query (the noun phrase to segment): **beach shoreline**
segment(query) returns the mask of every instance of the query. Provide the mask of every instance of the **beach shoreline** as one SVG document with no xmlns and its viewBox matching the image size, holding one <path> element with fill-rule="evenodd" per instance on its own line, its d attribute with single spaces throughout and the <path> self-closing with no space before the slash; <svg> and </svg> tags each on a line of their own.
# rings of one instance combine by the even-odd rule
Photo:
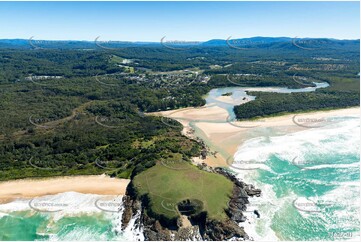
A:
<svg viewBox="0 0 361 242">
<path fill-rule="evenodd" d="M 109 195 L 125 195 L 126 188 L 130 181 L 129 179 L 125 179 L 111 178 L 105 175 L 87 175 L 85 176 L 71 176 L 55 177 L 35 179 L 23 179 L 0 182 L 0 204 L 8 203 L 20 199 L 29 199 L 42 196 L 53 195 L 66 192 L 76 192 L 86 194 Z"/>
<path fill-rule="evenodd" d="M 228 113 L 220 107 L 212 106 L 208 107 L 172 111 L 167 111 L 161 114 L 176 120 L 178 116 L 182 118 L 178 120 L 183 126 L 182 133 L 192 139 L 201 139 L 210 148 L 211 152 L 217 151 L 217 155 L 208 154 L 206 160 L 199 157 L 193 157 L 193 163 L 197 164 L 204 163 L 212 167 L 232 167 L 237 152 L 244 143 L 249 140 L 257 137 L 282 136 L 315 128 L 326 127 L 334 122 L 334 117 L 360 117 L 360 107 L 326 110 L 319 110 L 304 112 L 291 113 L 248 121 L 243 121 L 227 122 Z M 249 213 L 245 223 L 241 224 L 249 236 L 256 240 L 264 240 L 257 232 L 257 218 L 253 215 Z M 262 190 L 261 200 L 266 201 L 273 196 L 267 187 L 256 187 Z M 269 229 L 267 233 L 267 238 L 271 238 L 276 241 L 281 240 L 282 236 L 277 234 L 277 231 Z M 254 184 L 255 181 L 245 177 L 245 173 L 253 172 L 245 169 L 243 173 L 238 173 L 240 179 L 245 181 L 250 184 Z M 250 203 L 247 207 L 258 203 L 263 204 L 254 198 L 250 198 Z M 223 119 L 225 122 L 218 122 Z M 194 121 L 198 119 L 202 121 Z M 254 209 L 258 209 L 257 205 Z M 269 223 L 273 222 L 265 220 Z"/>
<path fill-rule="evenodd" d="M 193 159 L 194 163 L 205 163 L 212 167 L 230 167 L 229 158 L 234 156 L 234 155 L 243 142 L 253 137 L 249 134 L 255 129 L 270 128 L 276 128 L 289 133 L 301 131 L 307 129 L 307 127 L 299 126 L 295 124 L 294 119 L 295 115 L 305 118 L 317 119 L 341 116 L 359 116 L 360 112 L 360 107 L 322 111 L 317 111 L 284 115 L 258 119 L 255 121 L 248 121 L 222 122 L 222 119 L 227 120 L 228 113 L 224 109 L 214 106 L 205 106 L 201 108 L 187 108 L 153 113 L 150 115 L 160 115 L 178 120 L 182 123 L 183 127 L 182 133 L 188 137 L 194 139 L 200 138 L 212 144 L 211 151 L 216 151 L 217 155 L 208 155 L 206 159 L 202 159 L 198 156 Z M 25 179 L 5 181 L 0 182 L 0 204 L 8 203 L 17 199 L 26 199 L 49 195 L 54 195 L 65 192 L 77 192 L 86 194 L 109 195 L 124 195 L 130 180 L 126 179 L 111 178 L 105 175 L 88 175 L 86 176 L 68 176 L 32 179 Z M 190 125 L 191 121 L 199 131 L 195 132 Z M 256 123 L 255 127 L 252 126 Z"/>
<path fill-rule="evenodd" d="M 186 108 L 152 113 L 152 115 L 159 115 L 177 120 L 183 125 L 183 135 L 193 139 L 199 138 L 205 142 L 213 152 L 217 152 L 217 155 L 209 155 L 204 161 L 198 157 L 194 158 L 194 163 L 201 163 L 203 162 L 212 167 L 228 167 L 230 164 L 230 158 L 233 158 L 239 147 L 247 140 L 255 137 L 254 130 L 276 129 L 280 132 L 284 132 L 291 133 L 300 131 L 315 127 L 320 127 L 320 124 L 327 125 L 327 122 L 333 122 L 330 118 L 335 117 L 360 116 L 360 107 L 354 107 L 341 109 L 319 110 L 304 112 L 291 113 L 270 117 L 260 118 L 255 120 L 243 121 L 227 121 L 229 115 L 227 111 L 220 107 L 212 105 L 206 105 L 200 108 Z M 297 120 L 309 121 L 309 123 L 298 123 Z"/>
</svg>

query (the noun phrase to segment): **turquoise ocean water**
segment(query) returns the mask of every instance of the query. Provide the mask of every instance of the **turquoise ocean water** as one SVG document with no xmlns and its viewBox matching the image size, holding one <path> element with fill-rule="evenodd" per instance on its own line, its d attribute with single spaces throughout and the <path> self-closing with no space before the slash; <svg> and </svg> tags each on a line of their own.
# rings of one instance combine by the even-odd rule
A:
<svg viewBox="0 0 361 242">
<path fill-rule="evenodd" d="M 262 197 L 250 199 L 251 203 L 245 213 L 248 219 L 245 223 L 240 224 L 254 240 L 359 240 L 359 220 L 360 206 L 359 169 L 360 121 L 359 117 L 337 117 L 323 127 L 306 129 L 295 133 L 280 132 L 273 128 L 254 128 L 255 135 L 240 146 L 234 157 L 236 162 L 235 166 L 245 167 L 244 160 L 257 160 L 257 164 L 252 166 L 251 170 L 234 169 L 239 178 L 262 189 Z M 20 200 L 6 204 L 0 205 L 0 240 L 128 240 L 143 240 L 141 229 L 134 227 L 135 218 L 125 230 L 121 232 L 121 219 L 122 211 L 102 211 L 95 204 L 101 196 L 70 192 L 47 197 L 48 201 L 61 201 L 68 206 L 55 212 L 39 211 L 29 208 L 29 200 Z M 241 101 L 245 97 L 252 98 L 239 88 L 213 89 L 207 99 L 208 104 L 215 103 L 231 112 L 233 104 L 217 103 L 214 98 L 218 97 L 223 93 L 231 91 L 236 95 L 236 102 Z M 262 215 L 258 219 L 253 212 L 256 208 Z"/>
<path fill-rule="evenodd" d="M 239 225 L 245 227 L 246 232 L 255 240 L 354 240 L 359 241 L 360 223 L 360 125 L 360 116 L 344 116 L 330 117 L 319 123 L 317 128 L 306 128 L 302 131 L 294 132 L 293 127 L 266 127 L 255 127 L 247 131 L 248 140 L 241 145 L 234 156 L 235 163 L 232 169 L 237 173 L 239 178 L 262 189 L 262 196 L 258 198 L 252 198 L 245 214 L 249 220 Z M 241 104 L 243 99 L 253 100 L 257 97 L 247 95 L 246 90 L 253 90 L 282 93 L 301 92 L 311 92 L 318 88 L 326 88 L 328 83 L 317 83 L 315 88 L 290 89 L 286 88 L 225 88 L 213 89 L 206 98 L 208 105 L 216 105 L 227 110 L 232 118 L 234 117 L 233 108 L 234 104 Z M 220 102 L 217 98 L 227 92 L 232 92 L 233 103 Z M 261 215 L 258 219 L 254 212 L 257 208 Z"/>
<path fill-rule="evenodd" d="M 32 241 L 36 240 L 67 241 L 73 241 L 77 240 L 84 241 L 103 241 L 112 240 L 125 241 L 129 240 L 133 241 L 144 240 L 141 230 L 134 226 L 135 218 L 131 220 L 129 225 L 125 230 L 121 230 L 121 224 L 122 208 L 118 212 L 118 207 L 121 207 L 121 196 L 104 196 L 89 194 L 84 194 L 73 192 L 64 193 L 42 197 L 39 203 L 31 200 L 19 200 L 6 204 L 0 205 L 0 240 L 27 240 Z"/>
<path fill-rule="evenodd" d="M 250 139 L 240 146 L 235 156 L 236 163 L 245 168 L 244 161 L 253 159 L 262 163 L 251 166 L 254 170 L 236 170 L 238 177 L 261 188 L 263 193 L 261 198 L 251 199 L 252 209 L 259 209 L 262 217 L 256 218 L 251 212 L 249 215 L 252 225 L 246 226 L 256 240 L 275 238 L 282 240 L 359 240 L 360 188 L 359 184 L 360 176 L 360 158 L 359 154 L 360 142 L 360 117 L 336 117 L 334 121 L 323 127 L 308 129 L 294 133 L 280 135 L 272 134 L 272 129 L 263 131 L 269 135 Z"/>
</svg>

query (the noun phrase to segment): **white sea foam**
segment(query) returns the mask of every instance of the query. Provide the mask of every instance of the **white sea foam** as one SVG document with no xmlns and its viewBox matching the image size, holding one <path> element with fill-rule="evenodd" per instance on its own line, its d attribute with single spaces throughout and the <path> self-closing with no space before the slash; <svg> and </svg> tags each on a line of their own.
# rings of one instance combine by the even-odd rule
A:
<svg viewBox="0 0 361 242">
<path fill-rule="evenodd" d="M 347 119 L 326 127 L 314 129 L 310 129 L 280 136 L 266 137 L 259 137 L 248 140 L 244 144 L 240 146 L 234 157 L 236 163 L 245 160 L 255 160 L 258 162 L 265 162 L 273 155 L 282 160 L 286 160 L 291 162 L 297 157 L 296 161 L 307 161 L 308 156 L 310 153 L 310 149 L 312 149 L 312 155 L 321 157 L 324 156 L 331 156 L 334 154 L 340 154 L 344 155 L 351 154 L 358 154 L 359 148 L 360 135 L 359 128 L 360 128 L 359 119 Z M 328 164 L 314 164 L 317 165 L 330 165 Z"/>
<path fill-rule="evenodd" d="M 26 199 L 17 199 L 17 200 L 4 204 L 0 204 L 0 211 L 6 214 L 9 212 L 17 211 L 21 211 L 30 210 L 29 204 L 28 206 L 30 200 Z"/>
<path fill-rule="evenodd" d="M 143 241 L 145 240 L 143 232 L 143 228 L 141 226 L 137 227 L 135 227 L 136 220 L 137 221 L 140 217 L 140 212 L 139 210 L 135 217 L 132 218 L 124 232 L 123 236 L 126 238 L 132 238 L 133 241 Z"/>
<path fill-rule="evenodd" d="M 327 185 L 339 186 L 343 186 L 344 188 L 355 187 L 360 187 L 360 183 L 357 181 L 327 181 Z M 308 179 L 307 181 L 312 184 L 325 185 L 325 181 L 322 181 L 314 179 Z"/>
<path fill-rule="evenodd" d="M 107 241 L 107 238 L 105 234 L 101 235 L 96 231 L 91 230 L 93 229 L 87 228 L 83 228 L 79 229 L 75 229 L 66 233 L 66 235 L 61 236 L 60 238 L 58 234 L 50 234 L 49 237 L 49 241 Z"/>
<path fill-rule="evenodd" d="M 257 188 L 261 188 L 262 192 L 261 197 L 249 197 L 250 204 L 247 204 L 247 208 L 245 212 L 242 212 L 247 219 L 245 222 L 239 223 L 239 226 L 244 227 L 246 233 L 247 233 L 251 240 L 260 241 L 278 241 L 279 239 L 275 233 L 271 228 L 272 218 L 276 211 L 281 208 L 284 204 L 285 200 L 278 200 L 270 185 L 266 184 L 261 184 L 254 181 L 251 183 L 255 184 Z M 260 214 L 260 218 L 259 219 L 253 210 L 258 210 Z"/>
<path fill-rule="evenodd" d="M 355 226 L 356 222 L 358 227 L 360 223 L 359 217 L 360 209 L 360 189 L 359 185 L 357 186 L 340 185 L 335 189 L 331 191 L 320 197 L 320 200 L 324 201 L 325 203 L 329 202 L 333 206 L 338 206 L 344 208 L 344 209 L 335 210 L 333 215 L 335 215 L 335 219 L 339 219 L 343 226 Z"/>
<path fill-rule="evenodd" d="M 56 222 L 65 217 L 69 217 L 87 215 L 92 216 L 97 214 L 101 214 L 110 220 L 115 237 L 116 240 L 131 241 L 144 241 L 143 228 L 135 224 L 138 219 L 139 221 L 140 213 L 139 211 L 130 221 L 127 227 L 122 231 L 122 216 L 124 208 L 122 205 L 122 196 L 113 196 L 90 194 L 85 194 L 74 192 L 66 192 L 58 194 L 40 197 L 35 200 L 27 199 L 19 199 L 6 204 L 0 205 L 0 218 L 4 216 L 12 216 L 11 213 L 18 211 L 32 211 L 33 213 L 40 212 L 35 209 L 39 209 L 41 213 L 48 216 L 49 222 L 45 230 L 51 230 L 56 223 Z M 56 233 L 39 232 L 37 233 L 49 236 L 49 240 L 54 241 L 66 240 L 67 241 L 77 240 L 81 241 L 96 240 L 100 240 L 105 241 L 109 239 L 105 233 L 100 235 L 98 231 L 94 231 L 90 228 L 78 227 L 75 229 L 67 232 L 65 227 Z M 118 205 L 119 203 L 119 210 L 111 206 L 113 204 Z M 50 209 L 54 209 L 54 203 L 56 212 L 48 212 Z M 39 206 L 39 204 L 44 204 L 47 206 Z"/>
<path fill-rule="evenodd" d="M 314 197 L 309 200 L 305 198 L 302 198 L 304 202 L 305 200 L 314 202 L 316 207 L 315 211 L 317 210 L 322 212 L 309 212 L 303 211 L 305 207 L 299 210 L 302 217 L 306 218 L 313 221 L 322 221 L 322 225 L 326 228 L 327 231 L 350 231 L 357 230 L 360 226 L 360 221 L 359 217 L 360 211 L 360 193 L 359 186 L 350 187 L 342 185 L 322 196 L 318 197 Z M 357 232 L 352 232 L 352 236 L 348 237 L 350 233 L 346 232 L 337 233 L 335 234 L 346 235 L 339 239 L 341 240 L 347 240 L 354 241 L 355 239 L 360 237 L 359 231 Z"/>
<path fill-rule="evenodd" d="M 338 168 L 336 169 L 345 168 L 356 168 L 360 166 L 359 162 L 355 163 L 347 164 L 327 164 L 319 165 L 308 167 L 306 168 L 310 170 L 315 170 L 327 168 Z"/>
<path fill-rule="evenodd" d="M 351 118 L 347 117 L 343 118 L 337 117 L 335 122 L 321 128 L 309 129 L 294 133 L 287 134 L 280 136 L 262 137 L 258 137 L 248 140 L 240 146 L 234 157 L 235 161 L 235 168 L 247 168 L 249 165 L 241 161 L 254 160 L 258 162 L 257 167 L 278 175 L 287 175 L 290 171 L 278 174 L 274 171 L 267 164 L 272 156 L 284 161 L 292 165 L 295 161 L 316 161 L 314 162 L 306 162 L 308 170 L 319 170 L 333 168 L 346 174 L 359 168 L 359 163 L 360 126 L 358 117 Z M 247 221 L 240 224 L 251 237 L 257 241 L 278 239 L 276 233 L 271 229 L 272 219 L 277 211 L 292 204 L 297 208 L 297 204 L 305 207 L 305 204 L 310 204 L 306 210 L 314 210 L 317 212 L 302 211 L 302 209 L 298 209 L 299 214 L 310 222 L 313 221 L 315 226 L 319 223 L 323 222 L 327 229 L 331 229 L 341 225 L 336 221 L 349 220 L 350 223 L 344 223 L 348 226 L 359 227 L 358 215 L 360 210 L 356 204 L 360 203 L 359 181 L 352 181 L 332 180 L 328 182 L 314 179 L 309 180 L 305 183 L 302 179 L 285 181 L 287 185 L 291 181 L 291 185 L 300 187 L 309 186 L 307 183 L 322 185 L 332 185 L 338 187 L 320 197 L 300 197 L 291 191 L 285 196 L 277 198 L 271 185 L 261 183 L 258 179 L 259 174 L 257 170 L 246 170 L 232 169 L 238 173 L 238 177 L 248 183 L 254 184 L 263 191 L 261 198 L 250 198 L 250 203 L 259 204 L 263 201 L 270 201 L 277 206 L 267 206 L 267 209 L 260 208 L 261 219 L 257 219 L 255 215 L 248 216 Z M 319 212 L 322 207 L 328 201 L 333 201 L 334 203 L 345 204 L 345 208 L 331 214 Z M 334 157 L 342 157 L 341 160 L 334 159 Z M 312 188 L 312 191 L 315 195 L 317 191 Z M 247 210 L 253 210 L 252 205 Z M 354 157 L 349 161 L 348 156 Z M 350 211 L 354 211 L 353 215 L 350 215 Z M 344 202 L 348 200 L 349 206 Z M 356 238 L 360 236 L 355 234 Z"/>
<path fill-rule="evenodd" d="M 55 222 L 65 216 L 76 216 L 80 214 L 87 214 L 104 212 L 98 208 L 100 207 L 95 206 L 96 202 L 100 199 L 105 198 L 117 198 L 117 196 L 110 196 L 91 194 L 85 194 L 74 192 L 67 192 L 54 195 L 50 195 L 39 197 L 32 199 L 18 199 L 9 203 L 0 205 L 0 211 L 10 212 L 31 210 L 35 212 L 40 212 L 52 215 L 52 218 Z"/>
</svg>

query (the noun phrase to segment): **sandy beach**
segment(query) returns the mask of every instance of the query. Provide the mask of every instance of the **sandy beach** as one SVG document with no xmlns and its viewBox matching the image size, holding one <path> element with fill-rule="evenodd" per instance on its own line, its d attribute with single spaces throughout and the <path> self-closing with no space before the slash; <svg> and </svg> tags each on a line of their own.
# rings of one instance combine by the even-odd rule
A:
<svg viewBox="0 0 361 242">
<path fill-rule="evenodd" d="M 227 121 L 228 113 L 225 109 L 212 105 L 199 108 L 190 108 L 154 113 L 151 115 L 160 115 L 175 119 L 182 123 L 184 127 L 183 134 L 191 138 L 201 138 L 215 154 L 209 155 L 204 161 L 198 157 L 194 158 L 194 162 L 199 163 L 203 162 L 213 167 L 222 166 L 228 166 L 227 160 L 234 155 L 240 145 L 248 139 L 255 137 L 255 130 L 264 130 L 267 128 L 273 128 L 283 132 L 295 132 L 311 128 L 306 125 L 322 124 L 333 121 L 330 117 L 360 116 L 360 108 L 353 108 L 292 114 L 250 121 L 234 122 Z M 124 195 L 128 184 L 131 180 L 113 178 L 103 175 L 93 175 L 89 176 L 75 176 L 35 179 L 25 179 L 10 181 L 0 182 L 0 203 L 6 203 L 21 198 L 32 198 L 40 196 L 51 195 L 70 191 L 88 194 L 109 195 Z M 303 123 L 298 120 L 310 122 Z"/>
<path fill-rule="evenodd" d="M 227 159 L 235 153 L 240 145 L 248 139 L 255 137 L 255 130 L 261 132 L 268 128 L 272 128 L 282 132 L 290 133 L 316 127 L 320 127 L 332 123 L 332 117 L 360 116 L 360 108 L 356 107 L 352 108 L 323 111 L 289 114 L 285 115 L 259 119 L 252 121 L 227 121 L 228 114 L 226 110 L 220 107 L 211 105 L 200 108 L 188 108 L 170 111 L 158 112 L 157 114 L 178 120 L 184 126 L 183 133 L 191 138 L 200 137 L 211 149 L 211 151 L 216 151 L 218 154 L 209 156 L 205 160 L 195 159 L 196 163 L 204 162 L 211 166 L 228 166 Z M 194 127 L 196 128 L 195 132 L 191 132 Z M 193 127 L 190 126 L 192 122 Z"/>
<path fill-rule="evenodd" d="M 0 182 L 0 203 L 7 203 L 20 198 L 31 198 L 48 195 L 54 195 L 60 193 L 72 191 L 87 194 L 110 195 L 124 195 L 127 186 L 130 180 L 113 178 L 103 175 L 91 175 L 87 176 L 69 176 L 52 178 L 32 179 L 24 179 L 4 182 Z"/>
</svg>

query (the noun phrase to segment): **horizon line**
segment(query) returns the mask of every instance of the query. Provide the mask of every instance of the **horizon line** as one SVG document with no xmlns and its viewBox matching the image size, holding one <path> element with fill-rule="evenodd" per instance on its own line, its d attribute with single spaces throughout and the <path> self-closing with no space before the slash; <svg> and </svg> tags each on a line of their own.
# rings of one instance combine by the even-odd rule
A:
<svg viewBox="0 0 361 242">
<path fill-rule="evenodd" d="M 112 39 L 98 40 L 102 36 L 98 36 L 91 40 L 77 39 L 36 39 L 34 35 L 29 38 L 23 38 L 19 37 L 15 38 L 0 38 L 0 40 L 19 40 L 32 41 L 30 40 L 37 41 L 45 41 L 64 42 L 68 41 L 91 42 L 122 42 L 135 43 L 139 42 L 148 43 L 161 43 L 163 38 L 167 37 L 165 36 L 161 36 L 163 37 L 158 40 L 160 41 L 148 40 L 110 40 Z M 345 38 L 323 37 L 301 37 L 297 36 L 293 37 L 285 36 L 256 36 L 248 37 L 230 38 L 233 36 L 229 36 L 229 37 L 225 39 L 219 38 L 214 38 L 206 40 L 187 40 L 173 39 L 165 40 L 164 42 L 172 41 L 195 42 L 202 43 L 207 42 L 213 40 L 227 41 L 228 40 L 248 39 L 255 38 L 278 38 L 301 39 L 319 39 L 342 40 L 360 40 L 360 38 L 353 39 L 353 38 Z"/>
</svg>

